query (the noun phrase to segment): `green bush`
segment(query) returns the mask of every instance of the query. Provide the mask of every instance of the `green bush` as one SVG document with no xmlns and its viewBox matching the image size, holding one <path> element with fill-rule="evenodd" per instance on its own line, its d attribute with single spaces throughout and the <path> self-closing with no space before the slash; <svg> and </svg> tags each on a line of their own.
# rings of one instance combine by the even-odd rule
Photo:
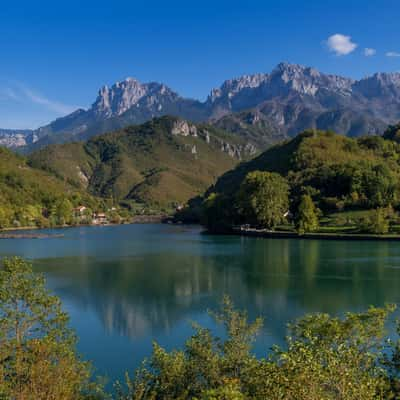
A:
<svg viewBox="0 0 400 400">
<path fill-rule="evenodd" d="M 94 399 L 101 391 L 98 386 L 90 382 L 91 374 L 90 365 L 80 359 L 75 350 L 75 337 L 73 333 L 68 327 L 68 315 L 62 311 L 60 300 L 45 289 L 45 282 L 42 276 L 33 273 L 31 264 L 19 258 L 4 259 L 0 274 L 0 399 L 29 400 L 38 400 L 61 399 L 65 400 Z"/>
</svg>

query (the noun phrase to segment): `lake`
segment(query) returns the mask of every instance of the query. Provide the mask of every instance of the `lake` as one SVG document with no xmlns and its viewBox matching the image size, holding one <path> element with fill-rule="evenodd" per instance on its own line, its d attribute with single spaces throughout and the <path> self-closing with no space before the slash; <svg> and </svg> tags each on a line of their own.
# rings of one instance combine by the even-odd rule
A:
<svg viewBox="0 0 400 400">
<path fill-rule="evenodd" d="M 214 236 L 201 234 L 201 228 L 155 224 L 151 225 L 126 225 L 102 227 L 87 227 L 43 231 L 52 234 L 63 233 L 63 238 L 0 240 L 0 257 L 18 255 L 33 260 L 35 270 L 45 273 L 49 286 L 63 300 L 64 309 L 71 315 L 71 324 L 79 336 L 79 351 L 94 364 L 99 374 L 106 375 L 111 379 L 122 378 L 125 370 L 131 371 L 149 354 L 154 340 L 169 349 L 180 347 L 191 333 L 191 320 L 216 330 L 206 310 L 216 308 L 224 294 L 229 294 L 238 307 L 247 309 L 251 318 L 261 315 L 265 320 L 265 326 L 255 348 L 257 355 L 266 354 L 273 343 L 281 344 L 286 331 L 286 324 L 305 313 L 322 311 L 337 314 L 347 311 L 363 310 L 370 305 L 380 306 L 387 302 L 400 303 L 400 244 L 395 242 L 359 242 L 250 238 L 234 236 Z"/>
</svg>

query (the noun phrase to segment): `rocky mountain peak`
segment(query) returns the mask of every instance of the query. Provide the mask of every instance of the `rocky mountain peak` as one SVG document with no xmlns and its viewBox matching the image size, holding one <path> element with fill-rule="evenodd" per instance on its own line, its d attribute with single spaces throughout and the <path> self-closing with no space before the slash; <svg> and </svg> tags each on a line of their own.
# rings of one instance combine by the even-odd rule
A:
<svg viewBox="0 0 400 400">
<path fill-rule="evenodd" d="M 259 87 L 260 85 L 268 79 L 268 74 L 261 74 L 245 75 L 240 77 L 227 80 L 222 84 L 220 88 L 216 88 L 212 89 L 210 96 L 208 98 L 208 103 L 213 103 L 222 97 L 226 97 L 231 98 L 241 91 L 247 89 L 251 89 Z"/>
<path fill-rule="evenodd" d="M 350 79 L 334 75 L 323 74 L 314 68 L 304 66 L 297 64 L 281 63 L 271 72 L 271 84 L 280 82 L 286 89 L 291 90 L 300 94 L 315 96 L 319 90 L 323 90 L 343 94 L 347 91 L 351 90 L 352 80 Z"/>
<path fill-rule="evenodd" d="M 139 124 L 155 118 L 170 115 L 194 122 L 210 121 L 215 124 L 223 118 L 224 129 L 235 131 L 252 129 L 262 136 L 265 131 L 277 133 L 274 137 L 285 135 L 294 135 L 307 128 L 331 129 L 345 134 L 358 135 L 378 132 L 387 124 L 392 124 L 400 119 L 400 73 L 378 73 L 360 80 L 354 80 L 340 76 L 322 73 L 314 68 L 284 62 L 277 65 L 270 73 L 248 74 L 224 81 L 220 87 L 213 89 L 205 102 L 198 101 L 181 97 L 164 84 L 155 82 L 143 83 L 134 78 L 127 78 L 110 86 L 105 86 L 100 89 L 97 97 L 91 108 L 74 112 L 34 131 L 35 135 L 31 141 L 38 139 L 37 147 L 56 142 L 84 139 L 107 130 L 117 129 L 132 124 Z M 17 146 L 22 145 L 25 139 L 18 132 L 3 133 L 3 142 Z M 174 129 L 174 134 L 191 134 L 189 123 L 179 123 Z M 247 112 L 247 116 L 243 114 L 226 119 L 229 114 Z"/>
<path fill-rule="evenodd" d="M 360 80 L 354 83 L 353 87 L 354 91 L 364 96 L 369 98 L 384 97 L 400 99 L 400 73 L 376 73 L 373 75 Z"/>
<path fill-rule="evenodd" d="M 316 69 L 298 64 L 293 64 L 286 62 L 281 62 L 272 70 L 271 75 L 279 74 L 288 76 L 290 80 L 291 79 L 296 76 L 305 75 L 309 74 L 318 76 L 321 74 Z"/>
<path fill-rule="evenodd" d="M 289 95 L 289 93 L 312 96 L 316 96 L 320 89 L 325 90 L 343 95 L 349 93 L 353 80 L 333 75 L 322 74 L 314 68 L 301 65 L 282 62 L 275 67 L 270 74 L 264 74 L 244 75 L 238 78 L 225 81 L 219 88 L 213 89 L 208 99 L 208 103 L 212 105 L 216 103 L 223 106 L 234 110 L 238 108 L 245 109 L 247 103 L 251 108 L 256 105 L 252 103 L 259 103 L 275 97 L 280 97 Z"/>
<path fill-rule="evenodd" d="M 105 118 L 108 118 L 114 116 L 119 116 L 134 106 L 140 106 L 140 102 L 144 102 L 150 105 L 162 103 L 163 97 L 178 98 L 178 95 L 166 86 L 166 85 L 154 82 L 143 84 L 134 78 L 129 77 L 124 80 L 116 83 L 110 87 L 104 86 L 100 89 L 96 100 L 93 104 L 91 109 L 95 115 Z"/>
</svg>

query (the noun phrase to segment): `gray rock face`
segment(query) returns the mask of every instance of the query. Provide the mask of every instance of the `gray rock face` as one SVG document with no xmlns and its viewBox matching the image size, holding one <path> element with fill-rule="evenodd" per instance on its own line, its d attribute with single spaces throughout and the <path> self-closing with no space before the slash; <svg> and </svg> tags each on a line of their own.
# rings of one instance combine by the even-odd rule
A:
<svg viewBox="0 0 400 400">
<path fill-rule="evenodd" d="M 323 74 L 312 68 L 296 65 L 281 63 L 269 74 L 248 76 L 225 82 L 220 89 L 212 91 L 207 101 L 214 114 L 212 115 L 217 125 L 226 129 L 230 126 L 241 126 L 244 133 L 253 127 L 261 129 L 262 126 L 268 125 L 271 132 L 288 136 L 292 136 L 305 129 L 328 129 L 352 136 L 381 133 L 386 125 L 394 123 L 400 119 L 400 73 L 380 73 L 357 81 L 339 76 Z M 247 113 L 242 113 L 243 110 L 251 110 L 252 120 Z"/>
<path fill-rule="evenodd" d="M 340 76 L 324 74 L 315 69 L 295 64 L 281 63 L 268 74 L 247 75 L 225 81 L 220 87 L 212 90 L 205 102 L 183 98 L 163 84 L 154 82 L 143 84 L 132 78 L 101 88 L 92 106 L 87 110 L 78 110 L 35 131 L 31 139 L 26 140 L 20 133 L 0 135 L 0 142 L 12 148 L 34 143 L 37 149 L 51 143 L 60 143 L 75 140 L 85 140 L 94 135 L 121 128 L 131 124 L 139 124 L 156 117 L 171 115 L 195 122 L 208 121 L 223 129 L 248 138 L 251 145 L 261 146 L 272 143 L 276 140 L 291 136 L 309 128 L 328 129 L 352 136 L 381 133 L 386 125 L 396 123 L 400 118 L 400 73 L 379 73 L 357 81 Z M 176 128 L 176 134 L 192 135 L 190 128 L 183 125 Z"/>
<path fill-rule="evenodd" d="M 317 101 L 318 96 L 326 97 L 329 94 L 336 96 L 347 96 L 351 95 L 351 87 L 353 83 L 352 79 L 343 78 L 338 76 L 321 74 L 316 69 L 293 64 L 281 63 L 269 74 L 258 74 L 250 76 L 245 76 L 224 82 L 222 86 L 218 89 L 213 89 L 207 100 L 209 107 L 216 110 L 220 113 L 222 109 L 225 113 L 240 111 L 258 106 L 259 104 L 272 99 L 279 101 L 285 100 L 289 97 L 302 96 L 313 98 Z"/>
<path fill-rule="evenodd" d="M 34 143 L 37 139 L 37 137 L 32 130 L 18 130 L 0 129 L 0 146 L 4 146 L 10 148 L 16 148 L 28 145 Z"/>
<path fill-rule="evenodd" d="M 191 124 L 184 120 L 177 120 L 174 124 L 171 130 L 172 135 L 176 135 L 191 136 L 196 137 L 198 136 L 197 132 L 197 128 L 195 125 Z"/>
<path fill-rule="evenodd" d="M 105 86 L 99 90 L 98 96 L 91 109 L 92 113 L 98 117 L 107 118 L 121 115 L 133 107 L 150 109 L 156 112 L 162 111 L 163 105 L 167 102 L 176 102 L 180 97 L 165 85 L 153 82 L 151 83 L 142 84 L 134 78 L 127 78 L 125 81 L 115 83 L 112 87 Z"/>
</svg>

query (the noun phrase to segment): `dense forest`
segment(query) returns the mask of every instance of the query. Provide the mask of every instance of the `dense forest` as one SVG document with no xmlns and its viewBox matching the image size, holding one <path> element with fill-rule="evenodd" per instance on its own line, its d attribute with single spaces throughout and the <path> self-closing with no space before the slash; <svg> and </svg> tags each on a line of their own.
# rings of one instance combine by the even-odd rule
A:
<svg viewBox="0 0 400 400">
<path fill-rule="evenodd" d="M 384 308 L 370 308 L 364 312 L 347 314 L 340 318 L 321 313 L 305 316 L 289 325 L 285 346 L 266 349 L 266 356 L 257 359 L 252 352 L 252 347 L 263 324 L 261 317 L 249 322 L 246 312 L 236 310 L 230 298 L 224 298 L 219 309 L 210 313 L 215 322 L 224 328 L 223 337 L 217 337 L 210 330 L 197 325 L 182 349 L 169 351 L 154 342 L 152 354 L 136 372 L 127 374 L 126 381 L 115 384 L 112 394 L 105 393 L 102 381 L 93 377 L 91 366 L 80 357 L 76 350 L 76 337 L 68 326 L 69 317 L 63 310 L 59 299 L 47 290 L 43 276 L 34 273 L 30 264 L 19 258 L 4 259 L 0 271 L 0 398 L 22 400 L 103 400 L 114 398 L 121 400 L 151 400 L 185 399 L 216 400 L 267 399 L 304 400 L 337 399 L 348 400 L 397 399 L 400 395 L 399 367 L 400 343 L 398 334 L 394 333 L 396 323 L 391 315 L 396 307 L 389 305 Z M 390 328 L 390 341 L 385 329 Z"/>
<path fill-rule="evenodd" d="M 387 233 L 392 226 L 395 230 L 398 223 L 397 211 L 400 206 L 400 159 L 399 126 L 392 126 L 387 129 L 383 136 L 368 136 L 355 139 L 329 132 L 315 131 L 305 131 L 293 139 L 272 147 L 251 161 L 245 162 L 220 177 L 214 186 L 209 188 L 202 204 L 203 221 L 211 231 L 223 230 L 236 225 L 248 224 L 254 227 L 273 229 L 282 225 L 289 229 L 293 228 L 302 233 L 316 231 L 324 223 L 348 228 L 349 232 Z"/>
</svg>

